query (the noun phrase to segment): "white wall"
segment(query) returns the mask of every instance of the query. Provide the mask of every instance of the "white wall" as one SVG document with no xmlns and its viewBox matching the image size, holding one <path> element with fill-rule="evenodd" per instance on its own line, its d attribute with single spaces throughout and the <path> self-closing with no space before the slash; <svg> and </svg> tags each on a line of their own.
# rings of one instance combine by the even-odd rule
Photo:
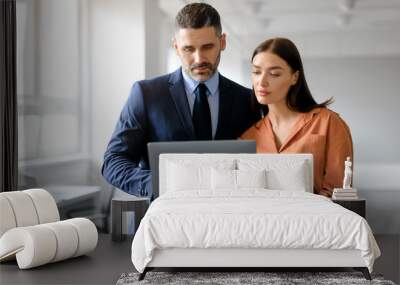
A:
<svg viewBox="0 0 400 285">
<path fill-rule="evenodd" d="M 244 78 L 244 73 L 241 68 L 243 55 L 241 50 L 240 43 L 238 43 L 237 39 L 232 36 L 228 31 L 222 31 L 227 33 L 226 39 L 227 41 L 226 48 L 221 55 L 221 59 L 219 67 L 219 72 L 224 76 L 238 83 L 243 85 L 245 83 Z"/>
<path fill-rule="evenodd" d="M 105 149 L 108 143 L 122 108 L 128 97 L 132 85 L 135 81 L 143 79 L 145 75 L 144 0 L 112 0 L 91 0 L 89 6 L 91 39 L 89 43 L 90 57 L 90 91 L 92 99 L 92 133 L 91 152 L 95 165 L 99 171 Z"/>
<path fill-rule="evenodd" d="M 145 51 L 145 77 L 148 79 L 167 73 L 168 50 L 172 43 L 173 31 L 173 23 L 158 7 L 158 1 L 144 1 L 144 11 L 145 27 L 144 25 L 145 43 L 146 48 Z"/>
</svg>

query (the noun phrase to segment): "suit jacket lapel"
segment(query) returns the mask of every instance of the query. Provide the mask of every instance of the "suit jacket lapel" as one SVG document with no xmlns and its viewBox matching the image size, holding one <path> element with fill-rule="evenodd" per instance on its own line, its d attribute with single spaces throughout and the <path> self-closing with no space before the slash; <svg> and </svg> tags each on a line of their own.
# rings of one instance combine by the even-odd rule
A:
<svg viewBox="0 0 400 285">
<path fill-rule="evenodd" d="M 170 87 L 170 93 L 173 100 L 181 121 L 189 137 L 193 139 L 195 136 L 189 104 L 187 98 L 186 92 L 184 86 L 181 68 L 180 68 L 173 73 L 172 73 L 169 81 Z"/>
<path fill-rule="evenodd" d="M 232 106 L 233 101 L 233 97 L 230 91 L 230 89 L 227 83 L 227 80 L 221 75 L 220 74 L 219 81 L 219 108 L 218 121 L 216 133 L 215 138 L 217 139 L 221 137 L 223 131 L 228 129 L 231 118 Z"/>
</svg>

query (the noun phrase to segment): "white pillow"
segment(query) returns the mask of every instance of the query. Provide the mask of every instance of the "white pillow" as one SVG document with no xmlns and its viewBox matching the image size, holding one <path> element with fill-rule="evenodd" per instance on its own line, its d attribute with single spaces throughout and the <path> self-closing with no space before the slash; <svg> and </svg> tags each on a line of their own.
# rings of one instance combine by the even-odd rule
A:
<svg viewBox="0 0 400 285">
<path fill-rule="evenodd" d="M 193 162 L 186 160 L 178 160 L 174 160 L 168 161 L 167 166 L 167 175 L 166 184 L 167 191 L 174 191 L 197 190 L 211 190 L 211 169 L 224 169 L 231 170 L 235 168 L 235 161 L 233 160 L 223 161 L 225 160 L 211 161 L 199 161 Z"/>
<path fill-rule="evenodd" d="M 242 188 L 265 188 L 267 184 L 266 183 L 266 170 L 250 170 L 252 171 L 244 170 L 240 170 L 218 169 L 212 168 L 211 173 L 211 188 L 214 190 L 224 189 L 225 190 L 238 190 Z"/>
<path fill-rule="evenodd" d="M 211 171 L 211 189 L 216 190 L 221 189 L 225 189 L 232 190 L 236 189 L 236 170 L 226 169 L 220 169 L 212 168 Z"/>
<path fill-rule="evenodd" d="M 306 171 L 306 166 L 305 162 L 293 164 L 291 168 L 274 169 L 268 170 L 267 173 L 268 188 L 275 190 L 282 190 L 301 191 L 305 192 L 307 188 Z"/>
<path fill-rule="evenodd" d="M 237 182 L 237 188 L 266 188 L 267 186 L 267 178 L 266 173 L 268 172 L 264 169 L 260 170 L 236 170 Z"/>
<path fill-rule="evenodd" d="M 269 160 L 269 161 L 261 159 L 253 160 L 241 159 L 237 161 L 239 170 L 243 170 L 252 171 L 256 170 L 265 169 L 266 171 L 266 181 L 267 183 L 266 188 L 274 190 L 307 191 L 308 186 L 307 177 L 307 165 L 305 161 L 279 160 Z"/>
<path fill-rule="evenodd" d="M 168 172 L 167 187 L 168 191 L 181 191 L 197 189 L 205 189 L 210 186 L 209 179 L 206 177 L 210 175 L 210 168 L 204 167 L 188 167 L 184 165 L 176 163 L 171 162 L 168 167 Z"/>
</svg>

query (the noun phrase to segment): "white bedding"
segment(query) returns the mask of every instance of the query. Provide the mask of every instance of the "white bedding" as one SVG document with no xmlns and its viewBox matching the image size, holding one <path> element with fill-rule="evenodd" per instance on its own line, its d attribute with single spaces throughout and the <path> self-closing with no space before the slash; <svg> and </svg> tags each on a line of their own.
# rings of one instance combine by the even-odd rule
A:
<svg viewBox="0 0 400 285">
<path fill-rule="evenodd" d="M 152 258 L 155 249 L 175 248 L 267 248 L 280 249 L 284 248 L 295 249 L 358 249 L 371 273 L 374 260 L 380 256 L 380 252 L 369 226 L 365 219 L 321 196 L 305 192 L 258 189 L 243 189 L 239 191 L 221 191 L 219 197 L 203 193 L 200 197 L 197 191 L 171 192 L 163 195 L 154 201 L 141 222 L 132 244 L 132 261 L 136 269 L 141 273 Z"/>
</svg>

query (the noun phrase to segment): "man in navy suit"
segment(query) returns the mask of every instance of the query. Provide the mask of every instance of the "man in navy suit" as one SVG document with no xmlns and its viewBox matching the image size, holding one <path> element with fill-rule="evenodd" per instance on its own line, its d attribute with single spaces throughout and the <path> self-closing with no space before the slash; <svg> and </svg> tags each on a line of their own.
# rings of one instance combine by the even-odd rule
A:
<svg viewBox="0 0 400 285">
<path fill-rule="evenodd" d="M 149 80 L 138 81 L 133 85 L 130 95 L 122 111 L 104 156 L 104 163 L 102 169 L 102 174 L 109 183 L 126 192 L 138 196 L 152 197 L 151 174 L 148 164 L 147 147 L 147 142 L 196 140 L 207 139 L 236 139 L 248 128 L 259 119 L 259 115 L 252 111 L 250 100 L 252 91 L 220 75 L 217 69 L 220 60 L 220 56 L 226 45 L 226 36 L 222 31 L 219 13 L 211 6 L 204 3 L 191 3 L 182 8 L 176 17 L 176 28 L 173 45 L 182 63 L 182 67 L 172 73 Z"/>
</svg>

